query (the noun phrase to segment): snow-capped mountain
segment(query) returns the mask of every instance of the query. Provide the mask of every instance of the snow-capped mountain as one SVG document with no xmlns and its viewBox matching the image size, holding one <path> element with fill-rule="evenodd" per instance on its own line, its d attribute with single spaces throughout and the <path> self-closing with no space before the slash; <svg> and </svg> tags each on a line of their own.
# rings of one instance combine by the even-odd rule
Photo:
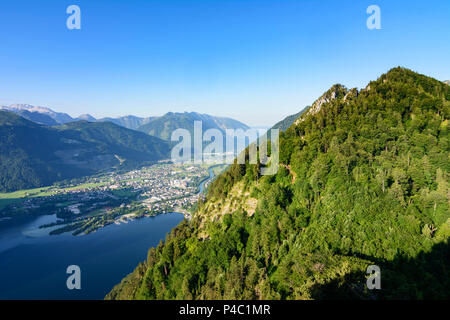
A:
<svg viewBox="0 0 450 320">
<path fill-rule="evenodd" d="M 5 110 L 13 112 L 28 120 L 41 124 L 49 126 L 59 125 L 82 120 L 90 122 L 111 122 L 129 129 L 136 129 L 141 126 L 156 118 L 157 117 L 139 117 L 131 115 L 113 118 L 108 117 L 99 119 L 97 119 L 89 114 L 83 114 L 75 118 L 73 118 L 69 115 L 65 113 L 57 112 L 49 108 L 40 106 L 35 106 L 27 104 L 14 104 L 7 106 L 0 106 L 0 110 Z"/>
<path fill-rule="evenodd" d="M 2 106 L 1 109 L 11 111 L 22 115 L 27 112 L 36 114 L 40 114 L 45 115 L 51 118 L 58 124 L 62 124 L 75 121 L 71 116 L 65 113 L 56 112 L 46 107 L 36 106 L 25 104 L 13 104 L 9 106 Z M 33 118 L 29 120 L 34 121 Z M 38 122 L 40 121 L 35 121 Z"/>
</svg>

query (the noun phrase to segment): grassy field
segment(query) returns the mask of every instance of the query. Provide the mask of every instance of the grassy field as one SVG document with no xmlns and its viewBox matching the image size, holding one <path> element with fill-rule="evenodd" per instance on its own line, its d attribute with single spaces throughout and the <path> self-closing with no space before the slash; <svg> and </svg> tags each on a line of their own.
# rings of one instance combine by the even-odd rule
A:
<svg viewBox="0 0 450 320">
<path fill-rule="evenodd" d="M 57 190 L 66 191 L 71 191 L 81 189 L 90 188 L 94 188 L 106 185 L 108 183 L 106 182 L 100 182 L 96 183 L 87 183 L 83 184 L 73 187 L 59 189 Z"/>
</svg>

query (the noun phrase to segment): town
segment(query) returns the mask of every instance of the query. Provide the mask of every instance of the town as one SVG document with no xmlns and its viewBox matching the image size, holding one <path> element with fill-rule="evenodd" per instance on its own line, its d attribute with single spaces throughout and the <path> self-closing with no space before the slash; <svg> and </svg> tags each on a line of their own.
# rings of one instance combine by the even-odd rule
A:
<svg viewBox="0 0 450 320">
<path fill-rule="evenodd" d="M 49 187 L 24 190 L 8 194 L 0 194 L 0 201 L 10 201 L 0 209 L 0 219 L 7 219 L 20 215 L 56 215 L 58 221 L 40 227 L 48 229 L 50 235 L 58 234 L 71 231 L 74 235 L 87 234 L 107 225 L 125 223 L 136 218 L 147 217 L 163 213 L 174 212 L 183 213 L 186 219 L 191 219 L 191 210 L 203 193 L 205 188 L 217 173 L 224 169 L 224 165 L 219 166 L 175 164 L 163 162 L 150 166 L 126 172 L 110 172 L 101 175 L 61 182 Z"/>
</svg>

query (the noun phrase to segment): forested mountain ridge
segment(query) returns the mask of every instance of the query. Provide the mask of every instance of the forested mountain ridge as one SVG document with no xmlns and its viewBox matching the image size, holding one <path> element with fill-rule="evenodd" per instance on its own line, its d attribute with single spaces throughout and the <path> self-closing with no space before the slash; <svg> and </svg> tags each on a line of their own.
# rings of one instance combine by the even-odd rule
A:
<svg viewBox="0 0 450 320">
<path fill-rule="evenodd" d="M 0 109 L 16 113 L 22 116 L 31 121 L 47 125 L 63 124 L 64 123 L 75 121 L 71 116 L 65 113 L 56 112 L 46 107 L 35 106 L 26 104 L 13 104 L 9 106 L 1 106 Z M 30 118 L 29 115 L 34 115 Z M 46 118 L 46 121 L 41 121 Z"/>
<path fill-rule="evenodd" d="M 449 147 L 450 85 L 402 68 L 394 68 L 362 90 L 349 90 L 339 84 L 327 92 L 339 93 L 319 100 L 321 106 L 304 113 L 280 138 L 280 167 L 276 176 L 259 176 L 259 165 L 234 165 L 211 184 L 205 202 L 200 202 L 191 222 L 183 222 L 167 236 L 165 242 L 149 250 L 147 260 L 140 265 L 107 295 L 107 299 L 392 299 L 448 299 L 450 291 L 450 253 L 448 242 L 450 235 L 449 190 Z M 381 268 L 382 290 L 368 290 L 366 286 L 366 268 L 373 263 Z"/>
<path fill-rule="evenodd" d="M 27 120 L 11 112 L 0 110 L 0 192 L 5 192 L 48 185 L 56 181 L 74 178 L 95 173 L 106 169 L 155 161 L 168 157 L 169 153 L 169 147 L 167 143 L 157 138 L 110 123 L 92 123 L 85 121 L 73 122 L 57 127 L 46 127 Z"/>
</svg>

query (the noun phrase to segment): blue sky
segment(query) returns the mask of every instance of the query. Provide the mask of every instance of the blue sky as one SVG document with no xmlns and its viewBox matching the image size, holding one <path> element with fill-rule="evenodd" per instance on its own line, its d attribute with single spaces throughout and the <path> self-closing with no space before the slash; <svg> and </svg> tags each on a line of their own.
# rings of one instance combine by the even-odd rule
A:
<svg viewBox="0 0 450 320">
<path fill-rule="evenodd" d="M 195 111 L 215 115 L 232 117 L 254 126 L 269 126 L 310 104 L 334 83 L 341 83 L 349 87 L 362 87 L 391 68 L 400 65 L 442 80 L 450 79 L 450 0 L 410 1 L 346 1 L 222 0 L 101 1 L 95 0 L 78 1 L 16 0 L 0 2 L 0 104 L 25 103 L 44 106 L 76 116 L 87 112 L 97 117 L 133 114 L 140 116 L 161 115 L 167 112 Z M 81 30 L 67 30 L 66 25 L 66 9 L 71 3 L 81 7 Z M 374 3 L 381 8 L 381 30 L 368 30 L 366 8 Z"/>
</svg>

